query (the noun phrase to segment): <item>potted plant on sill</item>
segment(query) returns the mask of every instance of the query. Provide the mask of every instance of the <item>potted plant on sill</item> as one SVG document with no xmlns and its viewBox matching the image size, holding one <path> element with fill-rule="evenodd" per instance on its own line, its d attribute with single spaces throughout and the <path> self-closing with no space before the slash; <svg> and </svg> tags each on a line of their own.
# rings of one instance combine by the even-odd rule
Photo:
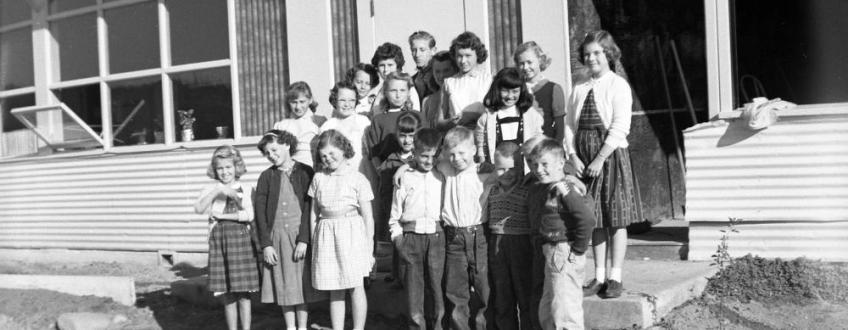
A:
<svg viewBox="0 0 848 330">
<path fill-rule="evenodd" d="M 181 131 L 181 141 L 186 142 L 193 141 L 194 139 L 193 126 L 196 119 L 194 117 L 194 109 L 190 109 L 186 110 L 177 110 L 180 119 Z"/>
</svg>

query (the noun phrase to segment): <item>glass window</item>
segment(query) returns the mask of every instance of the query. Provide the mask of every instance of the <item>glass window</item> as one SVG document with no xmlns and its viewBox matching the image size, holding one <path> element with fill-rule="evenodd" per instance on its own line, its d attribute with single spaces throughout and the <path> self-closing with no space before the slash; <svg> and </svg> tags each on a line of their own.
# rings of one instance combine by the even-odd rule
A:
<svg viewBox="0 0 848 330">
<path fill-rule="evenodd" d="M 60 68 L 60 80 L 65 81 L 74 79 L 98 76 L 97 30 L 96 25 L 96 14 L 92 13 L 54 21 L 50 23 L 50 30 L 58 45 L 58 61 Z"/>
<path fill-rule="evenodd" d="M 0 90 L 5 90 L 33 86 L 34 82 L 32 51 L 32 30 L 28 27 L 26 28 L 0 33 Z"/>
<path fill-rule="evenodd" d="M 14 0 L 0 0 L 0 26 L 3 26 L 31 19 L 31 11 L 28 1 Z"/>
<path fill-rule="evenodd" d="M 179 110 L 194 109 L 193 115 L 196 120 L 192 126 L 195 139 L 212 139 L 219 138 L 218 130 L 225 134 L 220 138 L 227 138 L 232 137 L 233 122 L 232 117 L 232 102 L 229 67 L 225 67 L 177 74 L 172 75 L 174 90 L 174 109 Z M 181 134 L 180 115 L 175 112 L 175 129 L 177 140 L 183 141 Z"/>
<path fill-rule="evenodd" d="M 203 61 L 224 59 L 229 58 L 227 3 L 223 0 L 178 0 L 172 1 L 168 0 L 166 4 L 170 13 L 172 64 L 176 65 Z"/>
<path fill-rule="evenodd" d="M 116 73 L 160 67 L 157 5 L 154 1 L 134 5 L 121 7 L 114 9 L 106 10 L 104 14 L 108 29 L 109 63 L 110 73 Z"/>
<path fill-rule="evenodd" d="M 60 89 L 54 91 L 56 97 L 72 111 L 84 122 L 90 126 L 97 134 L 101 134 L 102 130 L 102 119 L 101 112 L 100 91 L 99 84 L 92 84 L 83 86 Z"/>
<path fill-rule="evenodd" d="M 20 120 L 38 136 L 43 141 L 55 150 L 89 149 L 103 146 L 103 141 L 92 129 L 64 104 L 54 105 L 42 106 L 22 108 L 13 110 L 12 114 Z"/>
<path fill-rule="evenodd" d="M 35 105 L 35 99 L 34 94 L 25 94 L 17 96 L 9 97 L 0 99 L 0 112 L 2 112 L 2 132 L 8 132 L 22 129 L 26 129 L 26 126 L 22 123 L 10 113 L 11 109 L 22 107 Z"/>
<path fill-rule="evenodd" d="M 752 1 L 730 1 L 734 24 L 735 87 L 734 104 L 737 108 L 757 96 L 776 97 L 800 104 L 848 102 L 848 67 L 845 63 L 848 56 L 848 43 L 844 42 L 848 31 L 848 0 L 818 0 L 814 1 L 792 0 L 774 0 L 766 6 Z"/>
<path fill-rule="evenodd" d="M 80 8 L 96 5 L 97 1 L 95 0 L 49 0 L 49 13 L 53 14 Z"/>
<path fill-rule="evenodd" d="M 127 145 L 155 143 L 164 143 L 164 130 L 162 112 L 162 90 L 159 76 L 110 83 L 111 95 L 111 105 L 113 128 L 113 146 Z"/>
</svg>

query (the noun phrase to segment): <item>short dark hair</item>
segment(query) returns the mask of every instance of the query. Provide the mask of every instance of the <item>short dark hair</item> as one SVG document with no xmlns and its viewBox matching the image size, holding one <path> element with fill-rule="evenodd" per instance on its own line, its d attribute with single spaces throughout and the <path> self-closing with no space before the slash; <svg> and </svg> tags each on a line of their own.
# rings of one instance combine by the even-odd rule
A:
<svg viewBox="0 0 848 330">
<path fill-rule="evenodd" d="M 536 145 L 532 150 L 529 157 L 533 162 L 537 162 L 540 158 L 546 154 L 550 153 L 554 153 L 556 156 L 565 160 L 565 150 L 561 142 L 549 138 L 545 138 Z"/>
<path fill-rule="evenodd" d="M 398 71 L 402 71 L 404 66 L 405 62 L 402 50 L 398 45 L 388 42 L 386 42 L 379 46 L 375 51 L 374 55 L 372 56 L 371 63 L 373 66 L 377 67 L 380 62 L 387 59 L 392 59 L 397 63 Z"/>
<path fill-rule="evenodd" d="M 421 128 L 415 135 L 413 143 L 414 143 L 415 150 L 420 151 L 436 148 L 438 152 L 442 140 L 441 133 L 437 129 L 431 128 Z"/>
<path fill-rule="evenodd" d="M 320 134 L 317 139 L 317 146 L 315 150 L 315 159 L 320 159 L 318 152 L 322 149 L 328 146 L 333 146 L 339 149 L 343 152 L 343 156 L 347 159 L 352 159 L 355 155 L 355 151 L 350 140 L 340 132 L 334 129 L 330 129 Z"/>
<path fill-rule="evenodd" d="M 479 64 L 484 62 L 488 56 L 488 52 L 485 45 L 477 35 L 470 31 L 466 31 L 457 36 L 452 42 L 450 48 L 450 53 L 455 57 L 457 56 L 457 52 L 461 49 L 470 49 L 474 50 L 477 56 L 477 63 Z"/>
<path fill-rule="evenodd" d="M 429 33 L 425 31 L 416 31 L 411 34 L 408 39 L 408 42 L 411 46 L 413 41 L 416 40 L 427 40 L 429 48 L 431 48 L 435 47 L 436 43 L 435 38 Z"/>
<path fill-rule="evenodd" d="M 520 153 L 519 151 L 520 147 L 514 142 L 510 141 L 506 141 L 500 143 L 495 150 L 495 154 L 505 158 L 516 159 L 520 159 Z"/>
<path fill-rule="evenodd" d="M 312 100 L 309 106 L 310 110 L 314 113 L 318 107 L 318 103 L 313 99 L 313 95 L 310 86 L 306 82 L 298 81 L 293 83 L 287 88 L 285 98 L 286 96 L 285 108 L 286 110 L 285 117 L 288 118 L 292 111 L 289 101 L 298 98 L 301 94 Z"/>
<path fill-rule="evenodd" d="M 298 141 L 296 136 L 289 132 L 282 130 L 273 129 L 265 132 L 260 140 L 257 145 L 257 147 L 262 155 L 266 155 L 265 151 L 265 147 L 270 143 L 274 142 L 281 145 L 289 145 L 289 151 L 290 155 L 294 155 L 297 150 Z"/>
<path fill-rule="evenodd" d="M 372 88 L 376 87 L 379 83 L 379 74 L 375 67 L 370 64 L 361 62 L 348 69 L 346 73 L 346 80 L 351 83 L 353 83 L 357 72 L 362 71 L 368 75 L 370 80 L 370 84 Z"/>
<path fill-rule="evenodd" d="M 329 97 L 328 99 L 332 107 L 335 108 L 337 107 L 338 96 L 339 90 L 344 89 L 348 89 L 354 92 L 355 95 L 357 95 L 355 86 L 350 82 L 345 80 L 338 82 L 334 85 L 330 91 Z"/>
<path fill-rule="evenodd" d="M 448 51 L 443 51 L 445 50 L 437 52 L 435 55 L 433 55 L 431 62 L 437 62 L 435 61 L 442 62 L 450 62 L 451 66 L 453 67 L 455 71 L 459 69 L 458 68 L 455 62 L 455 57 Z"/>
<path fill-rule="evenodd" d="M 597 42 L 603 49 L 609 63 L 611 71 L 616 72 L 615 64 L 621 59 L 621 51 L 614 40 L 611 34 L 604 30 L 597 30 L 588 33 L 578 48 L 578 61 L 585 66 L 585 60 L 584 55 L 585 47 L 594 42 Z"/>
<path fill-rule="evenodd" d="M 493 79 L 492 83 L 484 99 L 484 106 L 496 112 L 504 103 L 500 95 L 500 89 L 511 89 L 520 88 L 520 92 L 519 99 L 516 105 L 519 113 L 524 113 L 533 105 L 533 96 L 529 92 L 523 79 L 521 71 L 517 68 L 513 67 L 508 67 L 499 71 Z"/>
<path fill-rule="evenodd" d="M 206 172 L 207 176 L 213 179 L 220 180 L 217 174 L 216 167 L 217 161 L 224 159 L 231 159 L 235 170 L 235 176 L 237 179 L 247 172 L 245 163 L 238 149 L 233 146 L 227 145 L 223 145 L 218 147 L 214 150 L 212 158 Z"/>
<path fill-rule="evenodd" d="M 417 112 L 413 111 L 404 111 L 397 119 L 396 124 L 398 134 L 399 133 L 410 134 L 414 134 L 420 129 L 421 125 L 421 121 Z"/>
</svg>

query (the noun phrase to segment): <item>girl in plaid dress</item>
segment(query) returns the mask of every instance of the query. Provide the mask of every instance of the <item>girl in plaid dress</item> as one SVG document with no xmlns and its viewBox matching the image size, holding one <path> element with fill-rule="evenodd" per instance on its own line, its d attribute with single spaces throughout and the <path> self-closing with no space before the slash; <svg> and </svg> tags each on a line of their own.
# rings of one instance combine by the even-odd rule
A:
<svg viewBox="0 0 848 330">
<path fill-rule="evenodd" d="M 313 199 L 311 215 L 312 241 L 312 283 L 315 289 L 330 291 L 330 314 L 333 329 L 343 329 L 345 310 L 345 294 L 350 289 L 353 321 L 353 329 L 360 330 L 364 328 L 367 311 L 367 302 L 363 284 L 363 277 L 367 276 L 374 262 L 372 255 L 373 222 L 371 203 L 373 196 L 370 183 L 350 162 L 355 152 L 350 140 L 336 130 L 327 130 L 318 137 L 317 154 L 322 166 L 322 171 L 315 174 L 307 194 Z"/>
<path fill-rule="evenodd" d="M 240 317 L 242 329 L 250 329 L 251 321 L 251 302 L 248 293 L 259 291 L 259 279 L 256 252 L 252 243 L 251 226 L 254 216 L 252 197 L 252 186 L 239 182 L 240 176 L 246 172 L 245 165 L 239 151 L 235 147 L 225 145 L 217 148 L 214 152 L 211 162 L 207 170 L 207 176 L 219 181 L 204 188 L 195 204 L 195 212 L 209 216 L 210 223 L 209 244 L 209 290 L 223 299 L 228 329 L 235 330 Z"/>
</svg>

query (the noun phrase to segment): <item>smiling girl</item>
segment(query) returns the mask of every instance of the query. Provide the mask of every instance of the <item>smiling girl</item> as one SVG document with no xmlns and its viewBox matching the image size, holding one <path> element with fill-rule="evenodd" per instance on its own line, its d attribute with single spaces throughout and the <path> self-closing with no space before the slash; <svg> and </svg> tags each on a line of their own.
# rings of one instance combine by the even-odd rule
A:
<svg viewBox="0 0 848 330">
<path fill-rule="evenodd" d="M 543 119 L 538 110 L 532 107 L 533 99 L 527 90 L 518 68 L 504 68 L 496 75 L 484 100 L 486 110 L 477 121 L 475 133 L 475 141 L 477 149 L 477 156 L 487 162 L 492 163 L 496 147 L 503 142 L 513 142 L 519 146 L 526 141 L 542 134 Z M 520 161 L 516 166 L 527 170 Z"/>
<path fill-rule="evenodd" d="M 353 322 L 353 329 L 363 329 L 367 312 L 367 301 L 365 293 L 363 278 L 368 275 L 374 262 L 372 255 L 373 222 L 371 202 L 374 196 L 369 182 L 363 175 L 351 167 L 350 160 L 354 157 L 355 151 L 349 140 L 337 130 L 327 130 L 318 137 L 317 151 L 323 170 L 315 174 L 308 191 L 309 196 L 313 199 L 311 214 L 313 251 L 312 260 L 312 282 L 315 289 L 330 291 L 330 314 L 333 329 L 343 330 L 345 314 L 345 295 L 350 290 Z"/>
<path fill-rule="evenodd" d="M 451 43 L 450 52 L 460 72 L 453 76 L 445 79 L 442 89 L 443 94 L 441 107 L 446 118 L 450 118 L 453 124 L 473 128 L 476 121 L 485 110 L 482 101 L 492 81 L 492 76 L 482 63 L 486 61 L 488 54 L 486 47 L 478 36 L 471 32 L 464 32 L 456 37 Z"/>
<path fill-rule="evenodd" d="M 196 213 L 208 215 L 210 221 L 208 267 L 209 271 L 208 288 L 216 296 L 220 296 L 225 306 L 225 316 L 228 329 L 235 330 L 240 318 L 242 329 L 250 329 L 251 321 L 251 302 L 249 293 L 259 291 L 259 279 L 256 252 L 253 246 L 250 225 L 254 218 L 252 195 L 253 190 L 250 185 L 239 182 L 239 178 L 246 172 L 245 164 L 238 150 L 234 147 L 225 145 L 219 147 L 214 151 L 211 162 L 207 170 L 207 176 L 218 181 L 204 188 L 194 206 Z"/>
<path fill-rule="evenodd" d="M 336 130 L 346 137 L 351 143 L 355 151 L 355 153 L 350 161 L 353 167 L 369 177 L 373 177 L 373 167 L 363 156 L 363 140 L 366 129 L 370 126 L 371 122 L 366 116 L 356 113 L 355 109 L 357 102 L 357 95 L 356 88 L 351 82 L 343 81 L 336 84 L 330 91 L 329 101 L 334 108 L 333 115 L 321 128 L 322 133 L 331 129 Z M 321 164 L 316 164 L 316 169 Z"/>
<path fill-rule="evenodd" d="M 286 118 L 278 122 L 274 125 L 274 129 L 290 132 L 297 137 L 298 143 L 296 147 L 296 152 L 292 155 L 294 159 L 309 166 L 313 166 L 312 151 L 313 140 L 320 132 L 320 127 L 327 120 L 322 116 L 314 114 L 318 105 L 313 99 L 311 88 L 306 82 L 300 81 L 291 84 L 286 92 Z"/>
<path fill-rule="evenodd" d="M 544 119 L 543 132 L 547 137 L 562 141 L 564 136 L 565 96 L 563 89 L 560 85 L 547 79 L 542 72 L 550 65 L 551 60 L 536 42 L 530 41 L 519 45 L 514 54 L 515 65 L 521 70 L 528 89 L 534 96 L 534 106 L 540 109 Z"/>
</svg>

